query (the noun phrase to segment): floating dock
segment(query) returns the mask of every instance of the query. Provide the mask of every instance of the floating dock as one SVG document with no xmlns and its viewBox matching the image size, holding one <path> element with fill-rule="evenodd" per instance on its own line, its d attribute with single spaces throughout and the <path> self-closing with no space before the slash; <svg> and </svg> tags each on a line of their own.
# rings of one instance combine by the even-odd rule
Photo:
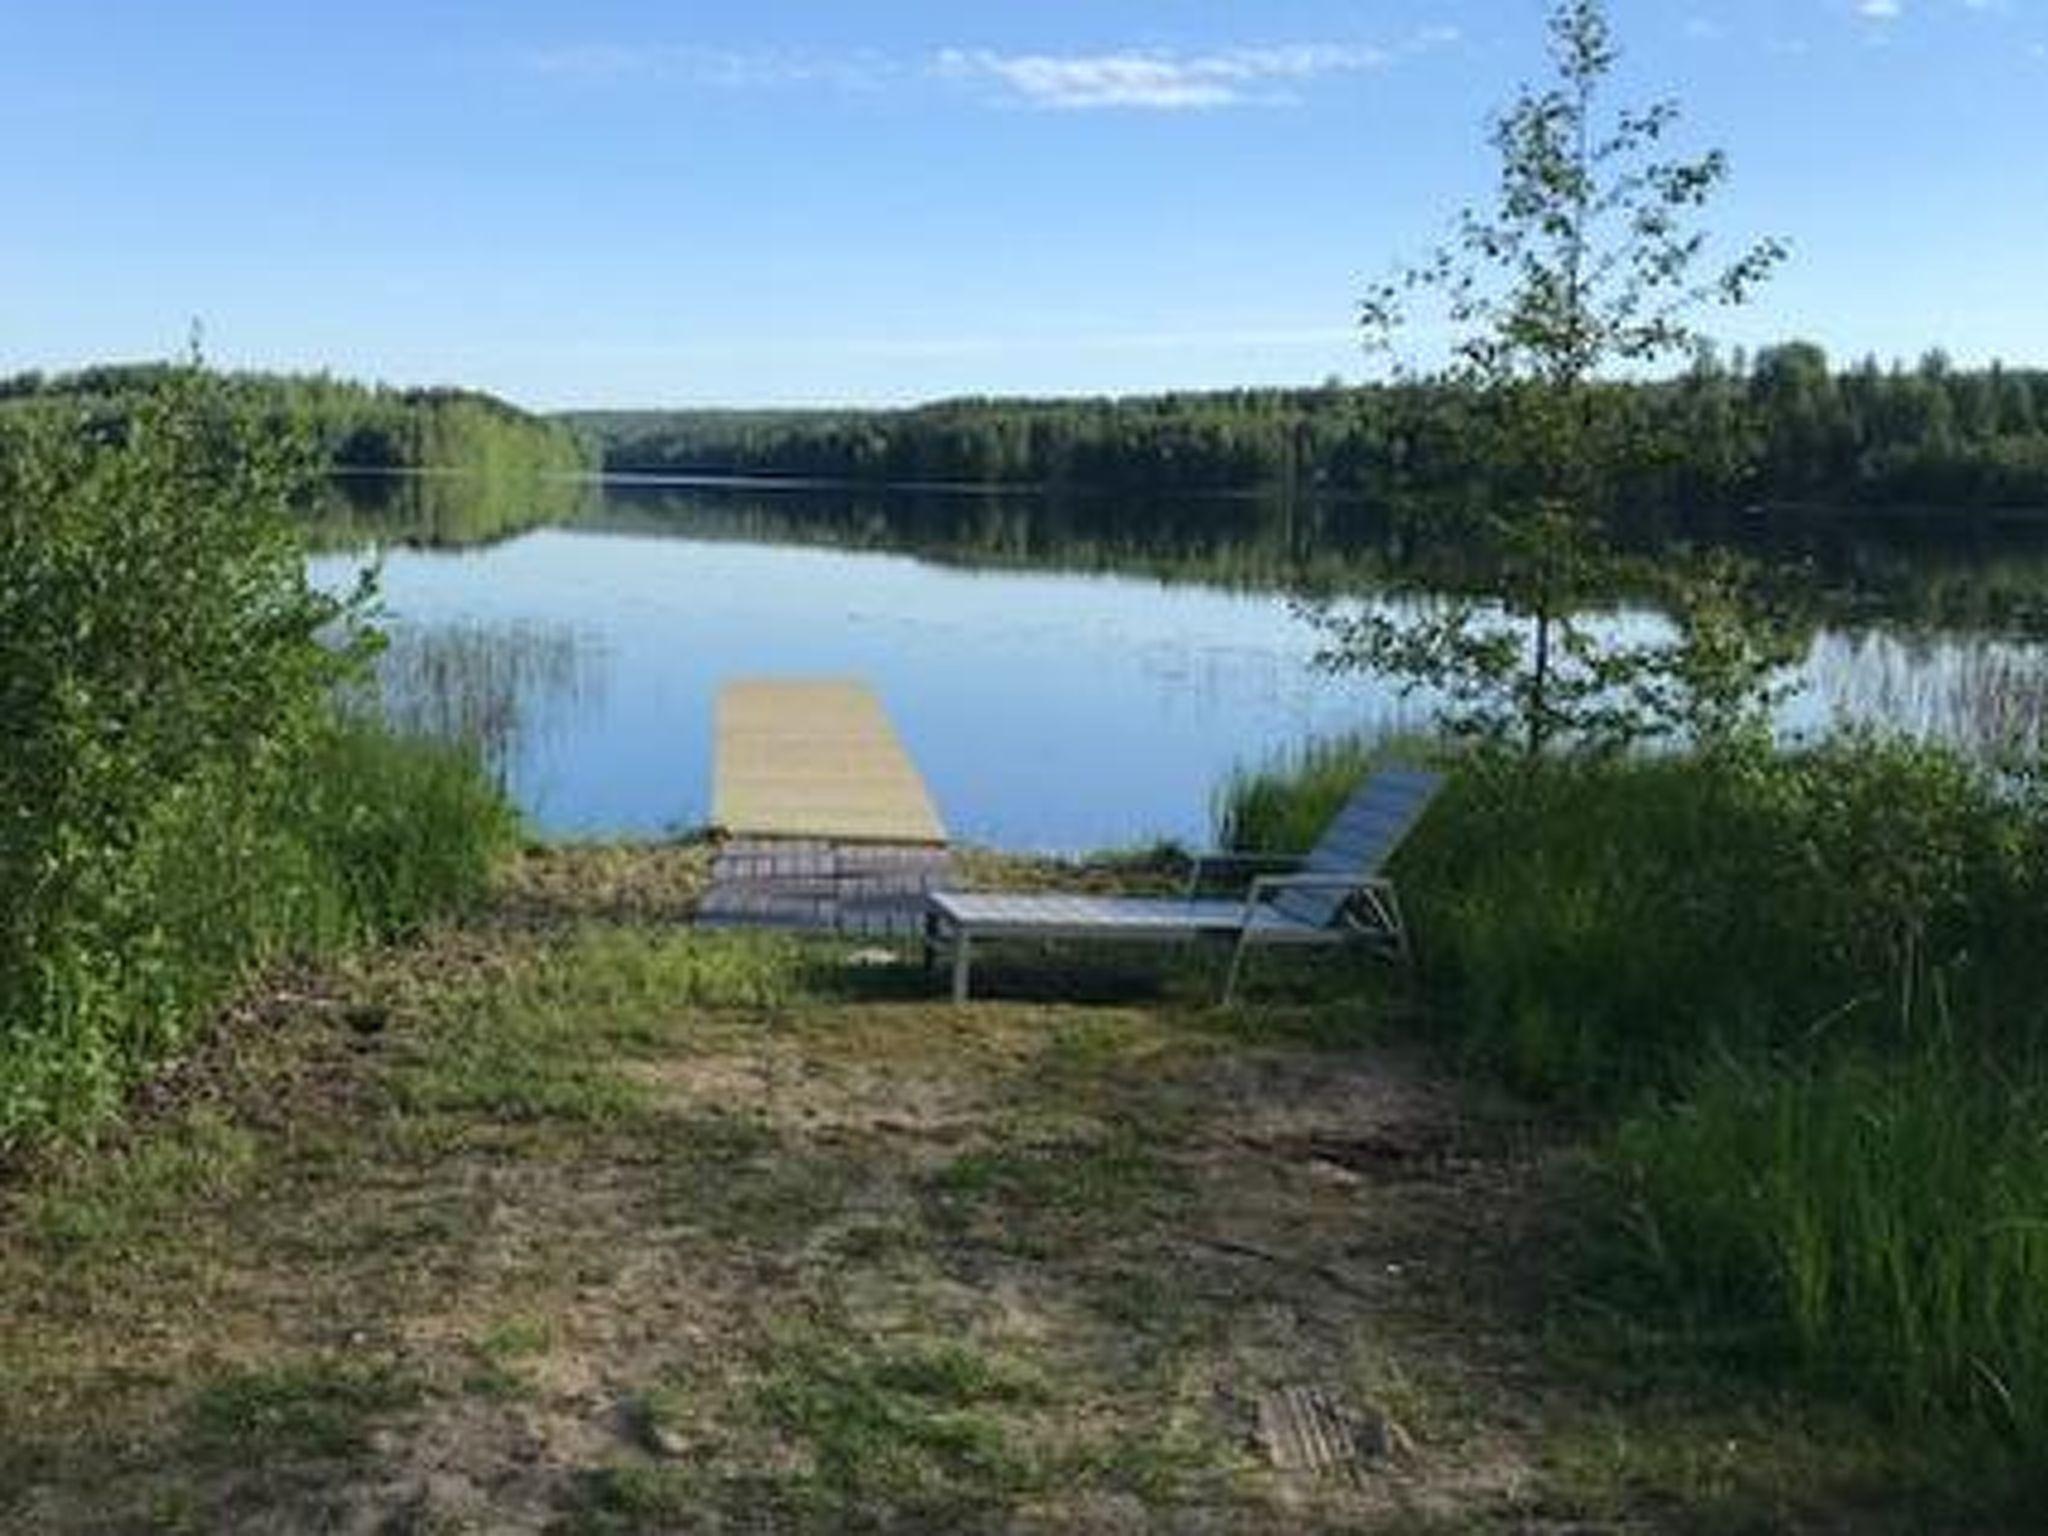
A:
<svg viewBox="0 0 2048 1536">
<path fill-rule="evenodd" d="M 732 682 L 721 691 L 716 705 L 712 825 L 732 838 L 792 839 L 941 847 L 949 840 L 927 789 L 871 689 L 853 680 L 754 679 Z"/>
<path fill-rule="evenodd" d="M 945 885 L 950 871 L 947 835 L 925 786 L 872 691 L 854 680 L 758 680 L 736 681 L 721 691 L 716 708 L 712 824 L 724 836 L 698 916 L 706 926 L 783 928 L 885 938 L 908 938 L 922 935 L 926 891 Z"/>
</svg>

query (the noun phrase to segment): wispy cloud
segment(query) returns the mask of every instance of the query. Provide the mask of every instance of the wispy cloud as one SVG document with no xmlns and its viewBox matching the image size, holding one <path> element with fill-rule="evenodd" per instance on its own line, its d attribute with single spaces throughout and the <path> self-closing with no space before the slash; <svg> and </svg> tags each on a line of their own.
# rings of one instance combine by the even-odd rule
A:
<svg viewBox="0 0 2048 1536">
<path fill-rule="evenodd" d="M 682 45 L 636 45 L 589 43 L 525 50 L 517 60 L 530 73 L 565 79 L 602 81 L 635 78 L 680 81 L 703 87 L 735 90 L 823 85 L 851 89 L 875 88 L 903 70 L 883 55 L 870 52 L 830 55 L 767 50 L 716 49 Z"/>
<path fill-rule="evenodd" d="M 1865 20 L 1882 23 L 1902 20 L 1910 10 L 1922 16 L 1957 10 L 1983 17 L 2010 17 L 2016 10 L 2013 0 L 1930 0 L 1916 6 L 1909 0 L 1851 0 L 1851 8 L 1856 16 Z"/>
<path fill-rule="evenodd" d="M 1455 28 L 1427 28 L 1394 48 L 1362 43 L 1304 42 L 1244 46 L 1200 52 L 1137 48 L 1084 53 L 1006 52 L 988 48 L 950 47 L 913 61 L 876 52 L 821 54 L 685 46 L 588 43 L 524 50 L 515 59 L 529 74 L 586 82 L 654 80 L 727 90 L 818 87 L 865 91 L 922 79 L 964 84 L 994 103 L 1057 110 L 1122 109 L 1181 111 L 1296 101 L 1299 89 L 1317 78 L 1379 70 L 1408 55 L 1457 43 Z"/>
<path fill-rule="evenodd" d="M 1423 33 L 1399 50 L 1364 44 L 1302 43 L 1235 48 L 1205 53 L 1180 53 L 1167 50 L 1126 50 L 1092 53 L 1006 53 L 985 49 L 947 49 L 938 54 L 931 71 L 941 77 L 987 87 L 996 99 L 1029 107 L 1066 111 L 1112 109 L 1184 111 L 1296 100 L 1293 88 L 1323 76 L 1368 72 L 1388 67 L 1403 53 L 1447 45 L 1458 40 L 1455 30 L 1440 28 Z"/>
</svg>

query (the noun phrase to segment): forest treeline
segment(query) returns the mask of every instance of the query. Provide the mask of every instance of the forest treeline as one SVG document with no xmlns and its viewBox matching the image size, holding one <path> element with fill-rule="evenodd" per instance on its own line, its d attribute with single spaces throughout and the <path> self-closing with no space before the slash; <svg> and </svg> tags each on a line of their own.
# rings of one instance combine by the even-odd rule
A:
<svg viewBox="0 0 2048 1536">
<path fill-rule="evenodd" d="M 1348 386 L 1332 383 L 1318 388 L 1241 390 L 1112 399 L 960 399 L 900 410 L 585 412 L 563 418 L 598 442 L 608 471 L 779 475 L 863 482 L 968 482 L 1134 492 L 1285 488 L 1393 499 L 1408 491 L 1441 492 L 1481 479 L 1475 414 L 1483 405 L 1467 392 L 1428 384 Z M 1960 368 L 1936 352 L 1912 366 L 1834 368 L 1819 346 L 1795 342 L 1725 359 L 1707 357 L 1673 380 L 1604 386 L 1599 399 L 1621 429 L 1664 447 L 1637 470 L 1629 495 L 1664 507 L 1707 508 L 1791 501 L 1866 506 L 2048 506 L 2048 371 Z"/>
<path fill-rule="evenodd" d="M 448 388 L 396 389 L 341 380 L 325 375 L 239 375 L 235 382 L 261 399 L 274 422 L 310 432 L 322 461 L 331 469 L 352 472 L 453 471 L 504 486 L 594 468 L 594 457 L 576 431 L 559 421 L 537 416 L 483 392 Z M 125 418 L 132 402 L 158 388 L 175 370 L 174 364 L 108 364 L 61 374 L 23 373 L 0 379 L 0 412 L 53 404 L 77 404 L 112 428 Z"/>
</svg>

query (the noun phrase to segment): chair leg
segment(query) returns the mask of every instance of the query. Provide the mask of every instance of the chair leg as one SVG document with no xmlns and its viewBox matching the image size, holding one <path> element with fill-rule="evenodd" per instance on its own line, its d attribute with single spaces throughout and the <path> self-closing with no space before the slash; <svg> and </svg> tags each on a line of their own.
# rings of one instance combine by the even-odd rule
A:
<svg viewBox="0 0 2048 1536">
<path fill-rule="evenodd" d="M 969 999 L 969 975 L 971 960 L 971 938 L 963 928 L 955 931 L 952 976 L 952 1000 L 957 1005 L 966 1003 Z"/>
<path fill-rule="evenodd" d="M 1413 968 L 1414 954 L 1402 910 L 1393 885 L 1387 885 L 1380 894 L 1389 930 L 1396 962 L 1405 968 Z"/>
<path fill-rule="evenodd" d="M 1241 932 L 1234 946 L 1220 1000 L 1221 1006 L 1229 1006 L 1233 1001 L 1248 946 L 1245 934 Z"/>
<path fill-rule="evenodd" d="M 1367 888 L 1361 892 L 1368 913 L 1377 931 L 1367 936 L 1383 939 L 1386 945 L 1388 958 L 1398 965 L 1412 966 L 1413 954 L 1403 913 L 1393 886 L 1383 882 Z"/>
</svg>

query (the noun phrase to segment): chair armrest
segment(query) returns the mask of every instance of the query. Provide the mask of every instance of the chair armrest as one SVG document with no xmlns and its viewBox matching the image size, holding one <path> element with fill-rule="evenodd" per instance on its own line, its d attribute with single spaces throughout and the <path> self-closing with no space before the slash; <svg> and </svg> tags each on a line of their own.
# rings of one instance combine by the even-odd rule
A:
<svg viewBox="0 0 2048 1536">
<path fill-rule="evenodd" d="M 1204 871 L 1213 868 L 1265 866 L 1296 867 L 1304 861 L 1306 854 L 1271 854 L 1213 851 L 1190 856 L 1190 871 L 1184 894 L 1192 900 L 1200 890 Z"/>
</svg>

